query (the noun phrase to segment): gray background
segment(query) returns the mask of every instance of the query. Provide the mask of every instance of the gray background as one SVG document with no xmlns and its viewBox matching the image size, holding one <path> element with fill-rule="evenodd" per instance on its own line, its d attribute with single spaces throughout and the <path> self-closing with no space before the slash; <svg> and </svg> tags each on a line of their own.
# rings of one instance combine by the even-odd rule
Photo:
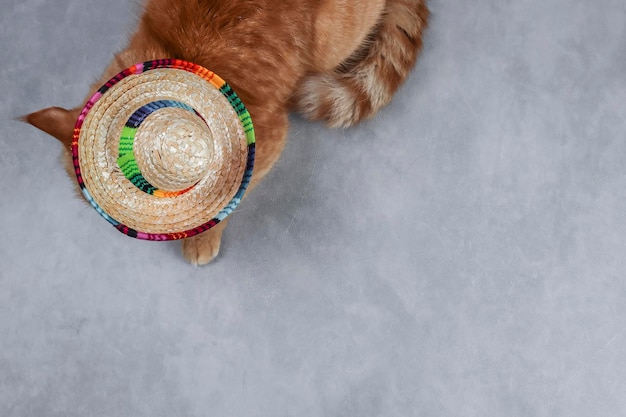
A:
<svg viewBox="0 0 626 417">
<path fill-rule="evenodd" d="M 569 416 L 626 416 L 626 121 L 626 6 L 624 0 L 431 1 L 432 18 L 423 55 L 411 77 L 390 106 L 373 120 L 350 130 L 330 130 L 294 117 L 288 145 L 279 164 L 232 217 L 219 258 L 211 266 L 196 268 L 184 263 L 177 243 L 151 243 L 125 238 L 74 196 L 71 182 L 59 164 L 60 146 L 55 140 L 11 118 L 50 105 L 75 106 L 132 29 L 137 6 L 122 0 L 2 0 L 0 20 L 1 59 L 0 220 L 0 416 Z"/>
</svg>

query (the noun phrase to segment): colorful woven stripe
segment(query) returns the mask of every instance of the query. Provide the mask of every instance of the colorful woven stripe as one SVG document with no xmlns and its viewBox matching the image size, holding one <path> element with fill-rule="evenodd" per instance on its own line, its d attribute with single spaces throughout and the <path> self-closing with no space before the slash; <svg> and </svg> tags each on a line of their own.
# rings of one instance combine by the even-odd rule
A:
<svg viewBox="0 0 626 417">
<path fill-rule="evenodd" d="M 124 234 L 140 239 L 157 241 L 174 240 L 190 237 L 209 230 L 231 214 L 241 201 L 252 177 L 255 155 L 255 135 L 252 121 L 249 113 L 240 99 L 228 84 L 216 74 L 197 64 L 175 59 L 162 59 L 137 64 L 122 71 L 105 83 L 88 101 L 79 116 L 75 125 L 72 143 L 72 154 L 73 164 L 78 183 L 84 196 L 99 214 Z M 241 121 L 246 137 L 248 149 L 246 166 L 239 189 L 227 205 L 212 219 L 197 227 L 179 233 L 147 233 L 135 230 L 117 221 L 102 210 L 86 188 L 81 172 L 78 149 L 81 129 L 87 115 L 96 102 L 111 88 L 126 77 L 160 68 L 183 70 L 198 75 L 213 85 L 226 97 Z M 153 102 L 137 110 L 129 119 L 120 136 L 118 165 L 124 174 L 133 184 L 147 193 L 160 197 L 174 198 L 190 189 L 173 192 L 167 192 L 150 185 L 141 174 L 133 155 L 133 142 L 138 127 L 149 114 L 163 107 L 177 107 L 196 112 L 193 108 L 181 102 L 170 100 L 162 100 Z"/>
<path fill-rule="evenodd" d="M 170 191 L 159 189 L 148 182 L 143 176 L 135 159 L 133 151 L 133 146 L 136 134 L 138 129 L 146 118 L 155 111 L 165 108 L 180 108 L 191 112 L 198 116 L 198 113 L 190 106 L 182 102 L 170 100 L 159 100 L 148 103 L 134 112 L 126 123 L 122 131 L 118 149 L 119 155 L 117 161 L 119 167 L 127 179 L 138 188 L 148 194 L 160 197 L 172 197 L 183 194 L 192 188 L 176 191 Z"/>
</svg>

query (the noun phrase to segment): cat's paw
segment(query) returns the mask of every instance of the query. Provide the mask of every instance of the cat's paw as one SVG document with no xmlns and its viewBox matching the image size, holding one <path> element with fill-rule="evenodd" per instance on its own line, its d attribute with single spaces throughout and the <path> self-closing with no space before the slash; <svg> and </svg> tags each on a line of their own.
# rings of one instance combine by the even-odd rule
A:
<svg viewBox="0 0 626 417">
<path fill-rule="evenodd" d="M 193 265 L 198 266 L 207 264 L 213 260 L 217 255 L 219 251 L 221 242 L 221 233 L 215 233 L 211 230 L 198 235 L 182 240 L 182 253 L 185 259 Z"/>
</svg>

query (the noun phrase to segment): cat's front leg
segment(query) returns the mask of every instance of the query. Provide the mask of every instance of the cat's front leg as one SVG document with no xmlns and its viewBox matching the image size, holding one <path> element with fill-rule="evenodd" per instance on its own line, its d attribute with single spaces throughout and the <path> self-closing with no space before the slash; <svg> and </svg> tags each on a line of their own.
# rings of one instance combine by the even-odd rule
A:
<svg viewBox="0 0 626 417">
<path fill-rule="evenodd" d="M 220 249 L 222 234 L 228 220 L 227 218 L 221 222 L 209 230 L 198 235 L 188 238 L 182 240 L 182 253 L 185 259 L 195 266 L 206 265 L 216 257 Z"/>
</svg>

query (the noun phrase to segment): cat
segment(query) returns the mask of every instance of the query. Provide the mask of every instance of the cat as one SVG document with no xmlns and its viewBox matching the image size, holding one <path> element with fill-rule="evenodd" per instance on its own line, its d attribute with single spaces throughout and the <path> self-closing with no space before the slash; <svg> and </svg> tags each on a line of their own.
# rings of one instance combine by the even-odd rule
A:
<svg viewBox="0 0 626 417">
<path fill-rule="evenodd" d="M 74 124 L 87 98 L 101 85 L 121 70 L 140 62 L 163 58 L 177 58 L 207 67 L 228 81 L 246 105 L 254 123 L 257 141 L 255 169 L 250 186 L 254 187 L 270 170 L 279 157 L 284 146 L 288 128 L 288 112 L 296 111 L 308 119 L 325 121 L 330 127 L 347 127 L 372 116 L 389 102 L 412 68 L 421 49 L 429 15 L 425 0 L 147 0 L 135 33 L 131 35 L 127 47 L 117 53 L 100 78 L 91 88 L 84 102 L 72 110 L 50 107 L 25 116 L 24 120 L 60 140 L 64 147 L 65 169 L 74 178 L 70 149 Z M 206 232 L 182 241 L 182 251 L 185 258 L 195 266 L 209 263 L 218 253 L 226 220 Z"/>
</svg>

